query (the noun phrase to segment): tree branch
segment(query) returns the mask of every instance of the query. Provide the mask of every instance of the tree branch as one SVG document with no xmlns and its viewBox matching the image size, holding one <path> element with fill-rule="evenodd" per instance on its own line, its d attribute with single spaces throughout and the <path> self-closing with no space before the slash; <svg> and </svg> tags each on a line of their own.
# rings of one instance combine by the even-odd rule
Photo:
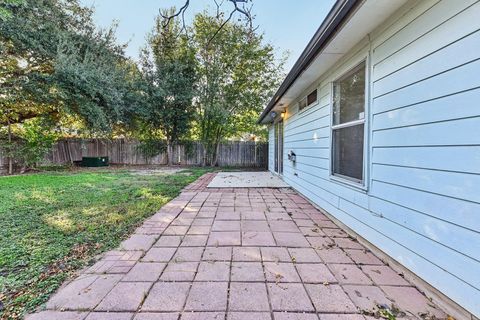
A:
<svg viewBox="0 0 480 320">
<path fill-rule="evenodd" d="M 207 42 L 207 47 L 212 42 L 214 38 L 218 35 L 223 28 L 233 17 L 235 13 L 240 13 L 245 17 L 248 22 L 250 29 L 254 32 L 253 23 L 253 19 L 251 14 L 251 10 L 252 6 L 248 7 L 246 5 L 249 1 L 251 2 L 253 0 L 227 0 L 229 3 L 233 4 L 233 8 L 230 12 L 227 18 L 214 33 Z M 175 18 L 180 16 L 182 20 L 182 26 L 179 33 L 186 32 L 185 14 L 190 4 L 190 0 L 185 0 L 184 5 L 176 12 L 170 15 L 164 15 L 160 10 L 160 15 L 165 21 L 163 27 L 167 27 L 170 22 Z M 221 8 L 224 4 L 225 0 L 213 0 L 216 6 L 216 14 L 217 18 L 221 18 Z M 240 7 L 239 3 L 243 3 Z"/>
<path fill-rule="evenodd" d="M 190 4 L 190 0 L 185 0 L 185 4 L 176 12 L 171 15 L 166 16 L 162 14 L 161 10 L 159 10 L 159 14 L 162 18 L 166 20 L 166 21 L 163 26 L 164 27 L 168 26 L 168 25 L 171 21 L 173 19 L 181 15 L 182 15 L 182 18 L 184 18 L 184 15 L 185 11 L 186 11 Z M 183 24 L 185 27 L 184 19 L 183 20 Z"/>
</svg>

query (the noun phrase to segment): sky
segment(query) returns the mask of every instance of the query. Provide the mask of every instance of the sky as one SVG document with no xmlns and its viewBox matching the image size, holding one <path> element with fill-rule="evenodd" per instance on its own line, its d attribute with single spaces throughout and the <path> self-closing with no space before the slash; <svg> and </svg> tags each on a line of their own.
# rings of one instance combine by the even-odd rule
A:
<svg viewBox="0 0 480 320">
<path fill-rule="evenodd" d="M 275 47 L 277 56 L 281 57 L 284 52 L 289 52 L 289 57 L 285 66 L 285 71 L 289 71 L 333 5 L 334 0 L 253 0 L 253 8 L 252 12 L 255 17 L 255 25 L 259 26 L 258 31 L 264 33 L 265 39 Z M 108 27 L 115 19 L 118 23 L 117 35 L 119 42 L 124 43 L 129 42 L 126 54 L 137 61 L 139 50 L 145 43 L 145 35 L 153 29 L 154 19 L 160 8 L 168 8 L 172 6 L 181 7 L 185 0 L 80 0 L 86 7 L 95 6 L 95 23 L 101 27 Z M 195 14 L 209 8 L 213 8 L 214 0 L 192 0 L 186 15 L 187 21 L 191 21 Z M 224 7 L 227 11 L 232 5 L 224 1 Z"/>
</svg>

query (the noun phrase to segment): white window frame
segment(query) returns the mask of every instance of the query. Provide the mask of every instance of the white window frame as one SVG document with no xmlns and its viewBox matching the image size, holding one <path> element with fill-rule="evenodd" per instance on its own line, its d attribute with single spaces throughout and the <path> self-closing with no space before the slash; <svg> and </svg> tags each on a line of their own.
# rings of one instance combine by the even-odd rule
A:
<svg viewBox="0 0 480 320">
<path fill-rule="evenodd" d="M 274 142 L 274 155 L 273 172 L 277 175 L 281 177 L 284 175 L 285 163 L 285 118 L 278 117 L 274 120 L 273 124 Z M 280 144 L 277 127 L 281 121 L 282 125 L 282 140 Z M 275 149 L 277 149 L 277 152 L 275 152 Z M 281 154 L 279 153 L 281 148 Z"/>
<path fill-rule="evenodd" d="M 329 145 L 330 147 L 329 176 L 331 181 L 335 182 L 367 192 L 368 186 L 368 164 L 369 140 L 368 131 L 370 112 L 369 113 L 370 99 L 370 56 L 367 54 L 360 57 L 350 64 L 349 65 L 348 69 L 342 70 L 341 74 L 334 79 L 330 84 L 330 141 Z M 343 77 L 363 63 L 365 63 L 365 97 L 364 118 L 337 125 L 334 125 L 334 84 Z M 362 175 L 363 179 L 360 181 L 354 178 L 346 176 L 333 172 L 334 168 L 333 164 L 334 158 L 333 135 L 335 130 L 360 124 L 364 124 L 363 155 L 363 168 Z"/>
<path fill-rule="evenodd" d="M 313 88 L 305 95 L 300 99 L 299 100 L 297 104 L 298 111 L 299 113 L 303 112 L 313 106 L 317 105 L 319 102 L 319 88 Z M 308 95 L 312 94 L 316 89 L 317 93 L 317 99 L 313 102 L 311 104 L 307 104 L 307 99 Z M 300 102 L 302 101 L 305 100 L 306 106 L 302 109 L 300 109 Z"/>
</svg>

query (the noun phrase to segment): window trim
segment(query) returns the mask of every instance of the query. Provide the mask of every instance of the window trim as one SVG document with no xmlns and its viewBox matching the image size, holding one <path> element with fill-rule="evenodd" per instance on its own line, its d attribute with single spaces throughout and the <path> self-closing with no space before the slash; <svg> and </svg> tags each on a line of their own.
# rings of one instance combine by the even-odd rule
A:
<svg viewBox="0 0 480 320">
<path fill-rule="evenodd" d="M 284 173 L 285 165 L 285 120 L 278 116 L 274 119 L 273 124 L 274 144 L 274 166 L 273 173 L 279 177 L 283 177 Z M 280 144 L 279 133 L 278 131 L 280 122 L 282 129 L 282 140 Z M 281 150 L 281 155 L 280 153 Z"/>
<path fill-rule="evenodd" d="M 369 54 L 365 54 L 360 57 L 350 64 L 350 67 L 342 71 L 340 75 L 330 82 L 330 139 L 329 147 L 330 145 L 329 177 L 331 181 L 365 192 L 368 190 L 368 167 L 369 137 L 368 135 L 370 96 L 370 58 Z M 336 125 L 334 125 L 334 88 L 335 82 L 339 81 L 361 65 L 361 64 L 365 64 L 365 94 L 364 101 L 365 99 L 364 115 L 363 119 L 354 120 L 349 122 Z M 362 124 L 364 125 L 364 129 L 362 167 L 362 180 L 360 180 L 333 172 L 334 168 L 333 163 L 334 152 L 333 142 L 334 144 L 333 134 L 335 130 Z"/>
<path fill-rule="evenodd" d="M 337 125 L 332 125 L 332 130 L 335 130 L 349 127 L 358 125 L 365 124 L 365 118 L 361 119 L 355 120 L 348 122 Z"/>
<path fill-rule="evenodd" d="M 311 107 L 319 104 L 319 88 L 315 88 L 311 90 L 310 90 L 307 94 L 302 96 L 303 97 L 299 99 L 297 103 L 298 111 L 298 113 L 300 113 L 310 108 Z M 307 104 L 308 100 L 308 96 L 314 92 L 315 91 L 317 91 L 317 99 L 313 102 L 311 104 Z M 302 109 L 300 109 L 300 102 L 303 100 L 305 100 L 306 106 Z"/>
</svg>

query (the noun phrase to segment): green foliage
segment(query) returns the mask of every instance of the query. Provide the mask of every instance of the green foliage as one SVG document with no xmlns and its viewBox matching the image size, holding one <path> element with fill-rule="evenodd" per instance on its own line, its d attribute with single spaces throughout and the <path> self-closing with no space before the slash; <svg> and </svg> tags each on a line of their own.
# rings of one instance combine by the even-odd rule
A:
<svg viewBox="0 0 480 320">
<path fill-rule="evenodd" d="M 180 34 L 180 24 L 177 18 L 167 23 L 167 20 L 159 16 L 156 20 L 154 29 L 147 39 L 148 45 L 143 51 L 141 64 L 145 82 L 145 87 L 148 99 L 148 104 L 140 110 L 139 118 L 143 126 L 150 132 L 159 131 L 157 137 L 162 136 L 169 147 L 176 143 L 188 134 L 194 111 L 192 104 L 196 79 L 195 66 L 195 57 L 193 49 L 187 37 Z M 174 9 L 162 12 L 166 15 L 171 15 Z"/>
<path fill-rule="evenodd" d="M 195 147 L 195 142 L 189 139 L 187 140 L 183 140 L 178 143 L 183 146 L 184 146 L 184 151 L 186 156 L 188 157 L 192 157 L 195 153 L 197 150 Z"/>
<path fill-rule="evenodd" d="M 266 135 L 264 128 L 256 124 L 257 117 L 279 83 L 283 60 L 276 61 L 273 46 L 264 42 L 262 35 L 239 23 L 225 21 L 222 15 L 198 14 L 188 29 L 188 36 L 183 33 L 178 17 L 168 22 L 162 16 L 171 15 L 174 9 L 166 10 L 156 20 L 155 26 L 148 38 L 139 65 L 125 58 L 123 45 L 119 45 L 115 36 L 115 25 L 100 31 L 94 24 L 92 10 L 81 6 L 78 0 L 0 0 L 0 13 L 3 18 L 0 28 L 0 126 L 23 123 L 30 119 L 47 116 L 63 127 L 74 122 L 74 128 L 65 131 L 71 135 L 104 136 L 120 135 L 139 137 L 144 141 L 165 140 L 170 163 L 171 146 L 181 141 L 198 138 L 205 147 L 204 162 L 215 164 L 216 147 L 222 140 L 252 134 L 262 137 Z"/>
<path fill-rule="evenodd" d="M 67 13 L 66 8 L 56 1 L 37 1 L 25 0 L 19 5 L 12 5 L 5 2 L 1 3 L 0 7 L 11 12 L 11 16 L 0 24 L 0 73 L 3 83 L 0 89 L 0 107 L 2 111 L 1 123 L 6 124 L 7 120 L 11 123 L 20 123 L 27 119 L 33 118 L 39 115 L 55 113 L 58 109 L 57 91 L 53 82 L 53 62 L 57 53 L 57 44 L 61 36 L 69 29 L 73 29 L 79 22 L 75 20 L 74 16 Z"/>
<path fill-rule="evenodd" d="M 172 175 L 140 175 L 124 171 L 105 171 L 70 173 L 50 173 L 0 178 L 0 217 L 2 224 L 0 231 L 0 296 L 4 304 L 0 314 L 0 319 L 14 319 L 21 318 L 24 312 L 30 312 L 46 300 L 61 284 L 67 278 L 90 262 L 96 254 L 115 247 L 141 224 L 145 218 L 153 214 L 178 194 L 183 187 L 197 179 L 206 170 L 192 169 Z"/>
<path fill-rule="evenodd" d="M 0 21 L 5 20 L 12 18 L 12 8 L 22 5 L 24 2 L 24 0 L 0 0 Z"/>
<path fill-rule="evenodd" d="M 136 81 L 138 72 L 135 65 L 125 60 L 123 51 L 124 46 L 117 44 L 114 26 L 105 30 L 97 30 L 94 24 L 91 10 L 80 5 L 77 0 L 25 0 L 21 2 L 9 0 L 0 4 L 0 8 L 12 13 L 0 25 L 0 76 L 3 82 L 0 91 L 1 124 L 17 123 L 46 114 L 55 115 L 70 113 L 81 117 L 87 126 L 93 130 L 104 132 L 111 131 L 114 126 L 131 118 L 130 114 L 140 100 Z"/>
<path fill-rule="evenodd" d="M 41 161 L 51 148 L 56 141 L 58 137 L 57 133 L 52 130 L 50 124 L 46 124 L 44 119 L 35 119 L 24 124 L 23 128 L 24 130 L 22 137 L 22 142 L 19 149 L 16 159 L 21 159 L 24 166 L 29 168 L 36 167 L 39 162 Z"/>
<path fill-rule="evenodd" d="M 78 39 L 63 39 L 55 63 L 55 78 L 60 95 L 67 111 L 81 116 L 93 131 L 111 132 L 116 125 L 121 123 L 125 124 L 129 122 L 140 98 L 140 89 L 136 87 L 139 78 L 136 66 L 126 60 L 123 56 L 123 50 L 115 44 L 115 29 L 113 28 L 105 32 L 96 32 L 91 39 L 82 37 Z"/>
<path fill-rule="evenodd" d="M 212 16 L 205 13 L 196 16 L 193 25 L 194 43 L 197 53 L 197 72 L 200 77 L 198 95 L 196 101 L 197 113 L 196 124 L 196 133 L 205 146 L 207 153 L 204 157 L 205 163 L 208 157 L 214 165 L 216 149 L 222 139 L 238 136 L 245 133 L 258 133 L 262 132 L 256 124 L 257 117 L 278 86 L 282 75 L 283 60 L 279 62 L 275 59 L 273 46 L 264 43 L 263 36 L 251 31 L 247 26 L 235 23 L 226 23 L 222 28 L 223 20 L 222 16 Z M 220 32 L 212 39 L 212 35 L 221 28 Z"/>
<path fill-rule="evenodd" d="M 50 118 L 37 118 L 28 120 L 21 127 L 15 127 L 11 143 L 9 140 L 8 135 L 6 130 L 0 130 L 0 143 L 2 151 L 6 157 L 10 157 L 14 159 L 17 166 L 20 166 L 24 168 L 35 168 L 44 158 L 58 138 L 58 133 L 55 129 L 55 125 Z"/>
<path fill-rule="evenodd" d="M 167 146 L 164 140 L 161 140 L 153 138 L 148 138 L 146 139 L 138 141 L 140 142 L 138 146 L 136 147 L 139 152 L 147 159 L 153 158 L 163 152 L 167 151 Z"/>
</svg>

